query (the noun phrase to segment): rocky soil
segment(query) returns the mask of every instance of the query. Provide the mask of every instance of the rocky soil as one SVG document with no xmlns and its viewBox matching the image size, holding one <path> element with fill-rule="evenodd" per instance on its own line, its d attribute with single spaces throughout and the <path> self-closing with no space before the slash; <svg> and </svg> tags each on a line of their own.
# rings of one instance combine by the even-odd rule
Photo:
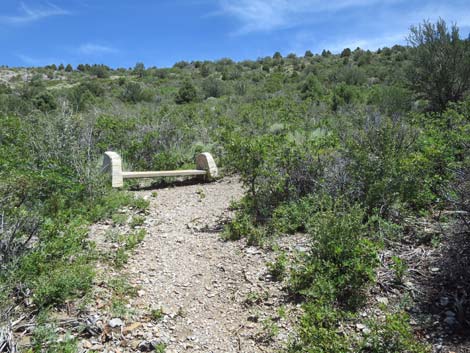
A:
<svg viewBox="0 0 470 353">
<path fill-rule="evenodd" d="M 85 315 L 89 334 L 79 343 L 83 351 L 123 352 L 160 350 L 167 352 L 277 352 L 287 341 L 292 332 L 294 312 L 300 310 L 296 305 L 287 302 L 280 283 L 272 280 L 267 268 L 267 263 L 275 258 L 274 252 L 247 246 L 244 241 L 223 241 L 221 235 L 223 224 L 232 214 L 228 209 L 231 202 L 240 199 L 243 193 L 240 183 L 234 178 L 227 178 L 213 183 L 188 185 L 155 190 L 136 191 L 137 195 L 150 201 L 150 206 L 145 222 L 141 227 L 147 230 L 147 236 L 131 255 L 120 271 L 105 262 L 100 263 L 98 279 L 93 299 L 87 308 Z M 110 222 L 95 225 L 90 233 L 102 251 L 113 250 L 113 241 L 109 234 L 115 226 Z M 113 288 L 113 279 L 125 278 L 128 286 L 127 290 Z M 286 247 L 297 246 L 285 243 Z"/>
</svg>

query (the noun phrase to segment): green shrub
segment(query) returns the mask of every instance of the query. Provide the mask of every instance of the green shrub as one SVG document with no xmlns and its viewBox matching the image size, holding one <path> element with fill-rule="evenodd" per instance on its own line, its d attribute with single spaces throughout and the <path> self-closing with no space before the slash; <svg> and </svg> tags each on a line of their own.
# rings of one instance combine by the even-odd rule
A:
<svg viewBox="0 0 470 353">
<path fill-rule="evenodd" d="M 144 229 L 140 229 L 136 231 L 127 235 L 125 239 L 125 248 L 126 250 L 130 250 L 134 249 L 137 245 L 143 241 L 146 235 L 146 230 Z"/>
<path fill-rule="evenodd" d="M 419 202 L 420 194 L 429 190 L 422 187 L 422 178 L 427 176 L 427 172 L 425 166 L 412 159 L 419 148 L 415 141 L 419 135 L 419 131 L 407 123 L 404 119 L 397 116 L 391 117 L 384 116 L 378 113 L 362 115 L 358 114 L 354 119 L 358 126 L 345 128 L 345 126 L 338 127 L 343 148 L 343 153 L 347 162 L 346 170 L 350 179 L 350 194 L 353 200 L 359 201 L 365 206 L 369 213 L 373 213 L 373 209 L 380 210 L 381 215 L 387 215 L 390 209 L 401 203 L 412 205 Z"/>
<path fill-rule="evenodd" d="M 399 257 L 393 255 L 392 260 L 392 266 L 391 266 L 394 272 L 395 277 L 395 281 L 400 284 L 403 283 L 404 276 L 408 268 L 404 260 Z"/>
<path fill-rule="evenodd" d="M 118 269 L 123 267 L 128 261 L 129 256 L 125 248 L 121 247 L 117 249 L 113 260 L 114 264 Z"/>
<path fill-rule="evenodd" d="M 48 353 L 76 353 L 78 350 L 77 343 L 77 339 L 68 333 L 63 337 L 59 337 L 57 333 L 58 329 L 56 324 L 52 321 L 47 312 L 41 312 L 38 316 L 35 328 L 34 329 L 32 337 L 32 350 L 25 351 L 37 353 L 43 352 L 46 348 Z"/>
<path fill-rule="evenodd" d="M 131 219 L 131 220 L 129 224 L 130 227 L 133 228 L 143 225 L 145 221 L 145 217 L 137 215 Z"/>
<path fill-rule="evenodd" d="M 275 261 L 267 263 L 268 270 L 271 275 L 275 280 L 280 281 L 285 277 L 286 273 L 288 259 L 286 254 L 283 252 L 279 254 L 278 254 Z"/>
<path fill-rule="evenodd" d="M 266 236 L 264 229 L 260 227 L 256 227 L 253 223 L 251 216 L 244 211 L 239 211 L 234 219 L 226 225 L 223 237 L 227 240 L 238 240 L 242 238 L 247 238 L 248 242 L 248 245 L 261 245 L 263 241 Z"/>
<path fill-rule="evenodd" d="M 368 322 L 368 325 L 371 330 L 369 334 L 366 334 L 360 347 L 358 352 L 369 353 L 387 353 L 391 352 L 402 353 L 425 353 L 430 352 L 430 347 L 421 343 L 414 337 L 412 329 L 409 324 L 409 319 L 407 314 L 403 313 L 398 313 L 394 314 L 387 314 L 383 323 L 377 320 Z"/>
<path fill-rule="evenodd" d="M 133 103 L 135 104 L 144 101 L 149 101 L 152 99 L 152 95 L 150 91 L 142 87 L 140 83 L 133 82 L 126 83 L 120 96 L 120 99 L 125 102 Z"/>
<path fill-rule="evenodd" d="M 183 85 L 180 88 L 175 98 L 175 103 L 180 104 L 189 103 L 195 101 L 197 98 L 197 93 L 196 89 L 193 84 L 189 81 L 184 81 Z"/>
<path fill-rule="evenodd" d="M 298 200 L 281 204 L 273 211 L 269 226 L 270 232 L 277 234 L 292 234 L 296 232 L 302 232 L 306 231 L 306 226 L 310 219 L 319 210 L 318 205 L 318 197 L 308 196 L 307 197 L 303 197 Z"/>
<path fill-rule="evenodd" d="M 342 318 L 342 314 L 333 307 L 319 303 L 320 304 L 310 304 L 304 305 L 304 313 L 301 318 L 297 332 L 297 338 L 288 346 L 288 353 L 333 353 L 347 353 L 351 352 L 348 338 L 339 332 L 339 324 Z"/>
<path fill-rule="evenodd" d="M 93 251 L 86 243 L 87 231 L 86 227 L 77 220 L 76 224 L 70 223 L 58 223 L 48 222 L 43 225 L 39 242 L 34 250 L 21 258 L 12 280 L 20 282 L 32 290 L 34 302 L 39 306 L 44 307 L 62 303 L 67 300 L 82 295 L 90 289 L 94 273 L 92 265 L 88 263 L 92 259 Z"/>
<path fill-rule="evenodd" d="M 337 303 L 350 307 L 355 307 L 363 301 L 362 293 L 365 288 L 374 278 L 375 274 L 374 270 L 378 263 L 377 248 L 372 239 L 368 225 L 364 223 L 365 215 L 364 210 L 357 206 L 350 207 L 340 206 L 317 213 L 311 220 L 307 228 L 311 244 L 309 252 L 301 256 L 301 261 L 295 264 L 291 274 L 290 283 L 291 290 L 310 299 L 321 300 L 327 303 Z"/>
<path fill-rule="evenodd" d="M 33 280 L 31 288 L 34 294 L 33 297 L 34 301 L 38 306 L 43 307 L 55 304 L 62 304 L 66 300 L 70 298 L 81 296 L 91 288 L 92 281 L 94 274 L 92 266 L 87 264 L 83 264 L 79 262 L 71 263 L 66 262 L 57 265 L 52 269 L 46 272 L 42 272 L 38 277 Z"/>
</svg>

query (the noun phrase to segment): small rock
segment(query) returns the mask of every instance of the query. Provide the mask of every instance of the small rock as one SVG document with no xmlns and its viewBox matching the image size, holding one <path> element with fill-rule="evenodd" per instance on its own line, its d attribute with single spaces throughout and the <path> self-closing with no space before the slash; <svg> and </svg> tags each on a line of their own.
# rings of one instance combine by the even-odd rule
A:
<svg viewBox="0 0 470 353">
<path fill-rule="evenodd" d="M 89 341 L 85 340 L 82 343 L 82 347 L 85 349 L 89 349 L 93 346 L 92 345 Z"/>
<path fill-rule="evenodd" d="M 389 301 L 388 302 L 388 298 L 384 297 L 378 297 L 377 300 L 377 302 L 385 305 L 388 305 Z"/>
<path fill-rule="evenodd" d="M 124 326 L 124 322 L 119 318 L 113 318 L 108 322 L 109 326 L 113 328 L 117 327 L 121 327 Z"/>
<path fill-rule="evenodd" d="M 261 251 L 258 249 L 254 247 L 250 247 L 246 249 L 246 253 L 251 255 L 260 254 L 261 254 Z"/>
<path fill-rule="evenodd" d="M 439 304 L 442 306 L 447 306 L 449 303 L 449 298 L 447 297 L 441 297 L 439 301 Z"/>
<path fill-rule="evenodd" d="M 153 351 L 155 347 L 154 347 L 152 343 L 147 341 L 143 341 L 138 345 L 137 349 L 142 352 L 149 352 Z"/>
<path fill-rule="evenodd" d="M 434 273 L 441 271 L 440 270 L 440 268 L 436 267 L 434 267 L 429 270 Z"/>
<path fill-rule="evenodd" d="M 457 323 L 457 321 L 454 316 L 447 316 L 444 320 L 445 323 L 450 326 L 455 326 Z"/>
<path fill-rule="evenodd" d="M 356 327 L 358 330 L 362 330 L 367 327 L 363 324 L 358 323 L 357 325 L 356 323 Z"/>
<path fill-rule="evenodd" d="M 295 249 L 297 252 L 304 253 L 308 252 L 309 250 L 307 247 L 298 245 L 294 247 L 296 248 Z"/>
<path fill-rule="evenodd" d="M 133 331 L 142 325 L 140 322 L 135 322 L 127 326 L 123 329 L 123 333 L 124 335 Z"/>
</svg>

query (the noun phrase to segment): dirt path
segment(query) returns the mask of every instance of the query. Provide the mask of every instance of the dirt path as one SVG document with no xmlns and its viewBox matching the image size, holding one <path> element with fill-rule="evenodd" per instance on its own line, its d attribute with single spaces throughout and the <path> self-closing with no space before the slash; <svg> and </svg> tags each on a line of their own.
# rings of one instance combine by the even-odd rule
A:
<svg viewBox="0 0 470 353">
<path fill-rule="evenodd" d="M 150 209 L 144 225 L 148 233 L 145 239 L 131 256 L 121 273 L 125 274 L 132 286 L 139 288 L 139 296 L 131 301 L 132 307 L 141 308 L 140 316 L 153 309 L 162 309 L 162 319 L 145 323 L 127 339 L 135 343 L 115 351 L 132 351 L 145 350 L 145 345 L 166 344 L 166 352 L 276 352 L 287 340 L 290 332 L 289 313 L 296 308 L 284 303 L 284 294 L 279 283 L 271 281 L 265 264 L 276 257 L 274 253 L 247 246 L 244 241 L 228 242 L 221 240 L 221 222 L 229 217 L 228 207 L 232 201 L 240 199 L 243 193 L 240 183 L 235 178 L 227 178 L 218 182 L 136 192 L 140 196 L 150 200 Z M 109 349 L 118 343 L 108 343 L 104 346 Z"/>
</svg>

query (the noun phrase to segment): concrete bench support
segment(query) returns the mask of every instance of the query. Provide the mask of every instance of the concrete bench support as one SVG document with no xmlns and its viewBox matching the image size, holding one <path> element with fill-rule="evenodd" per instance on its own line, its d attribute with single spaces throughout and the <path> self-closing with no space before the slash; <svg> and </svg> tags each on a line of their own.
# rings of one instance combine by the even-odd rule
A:
<svg viewBox="0 0 470 353">
<path fill-rule="evenodd" d="M 210 180 L 215 179 L 218 175 L 218 169 L 213 158 L 210 153 L 201 153 L 196 158 L 196 168 L 198 169 L 192 170 L 160 171 L 139 171 L 141 172 L 122 171 L 122 160 L 118 153 L 107 151 L 104 156 L 103 165 L 103 170 L 107 172 L 111 175 L 112 183 L 112 187 L 118 188 L 123 186 L 123 179 L 140 178 L 167 177 L 186 176 L 202 176 Z"/>
<path fill-rule="evenodd" d="M 115 152 L 107 151 L 104 155 L 103 166 L 103 170 L 111 175 L 112 187 L 117 188 L 123 186 L 123 182 L 122 161 L 120 155 Z"/>
<path fill-rule="evenodd" d="M 196 161 L 197 169 L 200 170 L 205 170 L 207 174 L 206 174 L 208 179 L 210 180 L 216 178 L 218 175 L 218 169 L 212 156 L 210 153 L 205 152 L 196 156 Z"/>
</svg>

